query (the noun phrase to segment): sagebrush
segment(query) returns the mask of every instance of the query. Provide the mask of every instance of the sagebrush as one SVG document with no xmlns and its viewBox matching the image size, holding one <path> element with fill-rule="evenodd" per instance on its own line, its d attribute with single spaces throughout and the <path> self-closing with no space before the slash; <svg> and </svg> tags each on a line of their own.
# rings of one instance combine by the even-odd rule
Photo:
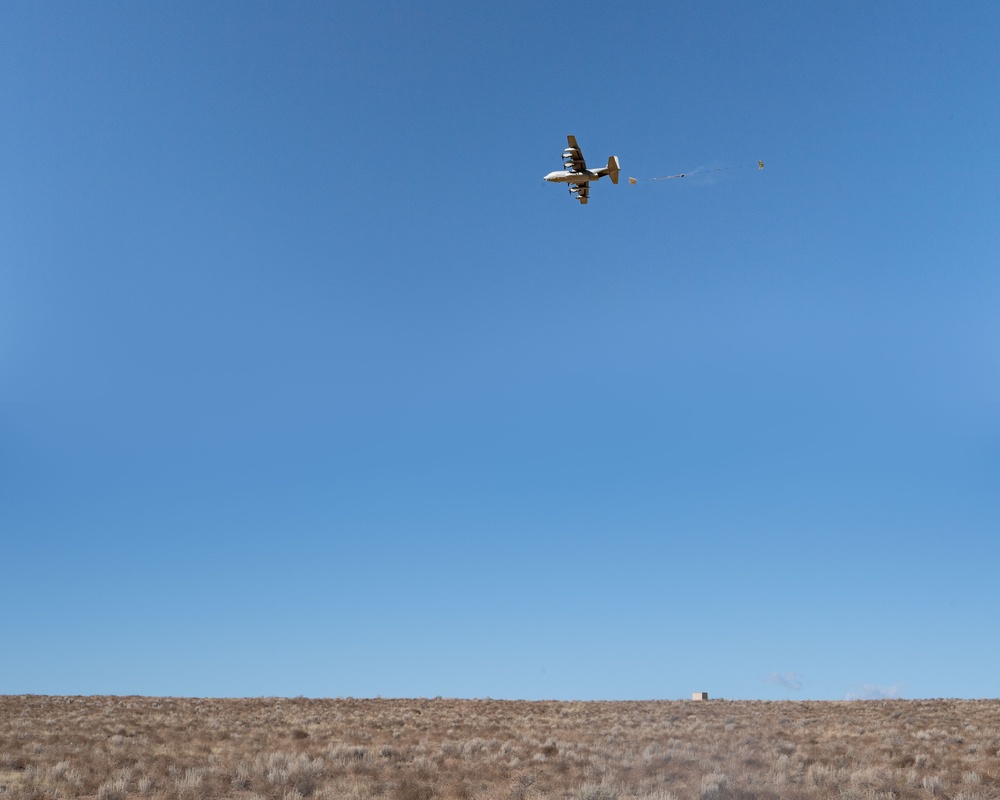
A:
<svg viewBox="0 0 1000 800">
<path fill-rule="evenodd" d="M 175 698 L 0 696 L 0 791 L 8 798 L 124 798 L 286 800 L 305 798 L 361 800 L 679 800 L 908 800 L 989 800 L 1000 797 L 1000 701 L 960 701 L 744 702 L 740 701 L 544 702 L 480 700 L 290 699 L 185 699 Z"/>
</svg>

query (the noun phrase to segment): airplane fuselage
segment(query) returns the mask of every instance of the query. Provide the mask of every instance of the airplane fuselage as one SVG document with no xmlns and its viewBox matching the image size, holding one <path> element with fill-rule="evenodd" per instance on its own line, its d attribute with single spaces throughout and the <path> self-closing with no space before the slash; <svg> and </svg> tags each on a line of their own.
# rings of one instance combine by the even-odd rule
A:
<svg viewBox="0 0 1000 800">
<path fill-rule="evenodd" d="M 567 135 L 567 145 L 562 155 L 564 169 L 551 172 L 544 176 L 543 181 L 568 184 L 569 193 L 582 204 L 587 204 L 589 197 L 589 183 L 597 181 L 606 174 L 614 184 L 618 184 L 620 165 L 617 156 L 609 157 L 607 166 L 589 170 L 574 135 Z"/>
<path fill-rule="evenodd" d="M 561 170 L 551 172 L 544 176 L 543 180 L 550 182 L 583 183 L 598 180 L 602 175 L 597 172 L 589 170 L 578 171 Z"/>
</svg>

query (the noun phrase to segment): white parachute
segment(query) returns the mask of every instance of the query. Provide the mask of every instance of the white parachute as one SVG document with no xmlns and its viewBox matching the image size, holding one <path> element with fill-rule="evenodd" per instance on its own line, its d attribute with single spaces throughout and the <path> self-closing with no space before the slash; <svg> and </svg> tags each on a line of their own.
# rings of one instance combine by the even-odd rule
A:
<svg viewBox="0 0 1000 800">
<path fill-rule="evenodd" d="M 684 178 L 688 176 L 693 175 L 724 171 L 744 168 L 748 166 L 754 166 L 747 164 L 737 165 L 737 166 L 695 170 L 690 172 L 647 178 L 642 178 L 628 177 L 629 184 L 634 185 L 641 181 L 648 182 Z M 755 163 L 759 170 L 764 170 L 764 160 L 759 160 Z"/>
</svg>

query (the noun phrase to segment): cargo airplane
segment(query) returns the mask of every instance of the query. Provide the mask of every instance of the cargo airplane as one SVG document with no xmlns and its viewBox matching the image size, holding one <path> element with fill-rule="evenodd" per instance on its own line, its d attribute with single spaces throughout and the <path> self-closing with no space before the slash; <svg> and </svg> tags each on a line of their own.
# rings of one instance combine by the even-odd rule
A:
<svg viewBox="0 0 1000 800">
<path fill-rule="evenodd" d="M 595 169 L 588 169 L 574 135 L 568 135 L 568 146 L 562 153 L 564 169 L 551 172 L 544 176 L 544 181 L 569 184 L 569 192 L 579 200 L 581 204 L 586 204 L 588 200 L 590 182 L 595 181 L 606 175 L 610 177 L 612 183 L 618 184 L 620 167 L 619 160 L 616 156 L 609 156 L 607 167 Z"/>
</svg>

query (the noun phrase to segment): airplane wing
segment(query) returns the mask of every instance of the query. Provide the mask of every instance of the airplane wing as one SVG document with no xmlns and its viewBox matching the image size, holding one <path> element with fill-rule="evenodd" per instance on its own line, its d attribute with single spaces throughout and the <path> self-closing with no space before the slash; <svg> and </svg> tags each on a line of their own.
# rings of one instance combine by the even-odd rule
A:
<svg viewBox="0 0 1000 800">
<path fill-rule="evenodd" d="M 574 135 L 568 135 L 568 147 L 564 150 L 563 157 L 565 168 L 571 171 L 581 171 L 586 169 L 586 164 Z"/>
<path fill-rule="evenodd" d="M 570 188 L 570 192 L 574 194 L 581 204 L 587 204 L 589 195 L 589 183 L 584 182 L 579 184 L 571 184 Z"/>
</svg>

